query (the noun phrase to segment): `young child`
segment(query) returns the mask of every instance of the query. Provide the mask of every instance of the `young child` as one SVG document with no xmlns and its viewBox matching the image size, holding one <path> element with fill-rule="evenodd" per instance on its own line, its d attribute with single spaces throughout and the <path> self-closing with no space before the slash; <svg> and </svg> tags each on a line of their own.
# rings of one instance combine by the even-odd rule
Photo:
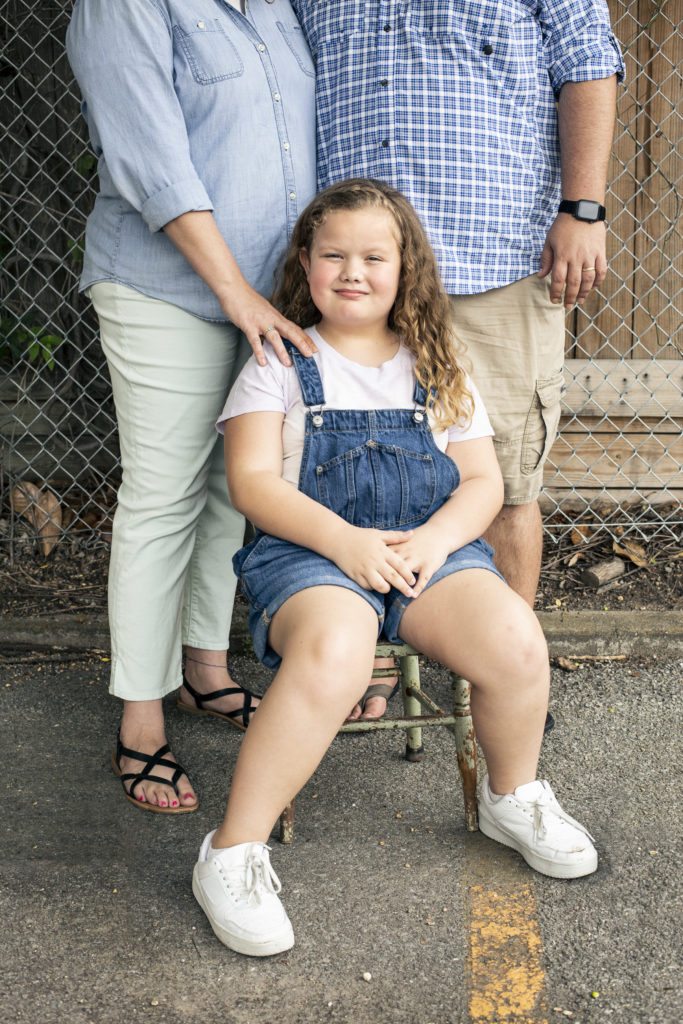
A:
<svg viewBox="0 0 683 1024">
<path fill-rule="evenodd" d="M 193 876 L 193 891 L 219 940 L 238 952 L 260 956 L 288 950 L 295 941 L 265 844 L 280 813 L 313 773 L 351 707 L 365 691 L 379 632 L 393 642 L 404 640 L 472 682 L 472 716 L 488 768 L 479 799 L 480 829 L 488 836 L 519 851 L 532 868 L 555 877 L 574 878 L 597 870 L 597 854 L 585 829 L 561 810 L 548 783 L 535 777 L 546 712 L 549 676 L 547 649 L 539 624 L 526 603 L 504 583 L 481 536 L 502 505 L 502 485 L 487 417 L 474 386 L 462 368 L 435 259 L 415 211 L 401 194 L 378 181 L 355 179 L 327 188 L 308 206 L 297 222 L 277 293 L 277 303 L 288 318 L 305 326 L 319 351 L 307 360 L 290 347 L 293 366 L 285 366 L 269 351 L 265 367 L 250 359 L 230 394 L 219 424 L 225 424 L 227 475 L 232 502 L 257 526 L 257 537 L 235 557 L 235 567 L 250 605 L 250 627 L 258 657 L 278 670 L 242 741 L 223 823 L 204 840 Z"/>
</svg>

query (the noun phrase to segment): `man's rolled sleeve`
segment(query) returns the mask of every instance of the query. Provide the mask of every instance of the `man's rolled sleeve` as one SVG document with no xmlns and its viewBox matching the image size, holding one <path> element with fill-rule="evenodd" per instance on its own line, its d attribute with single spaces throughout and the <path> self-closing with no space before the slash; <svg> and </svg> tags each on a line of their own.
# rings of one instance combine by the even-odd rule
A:
<svg viewBox="0 0 683 1024">
<path fill-rule="evenodd" d="M 625 69 L 620 47 L 611 29 L 609 11 L 604 0 L 544 0 L 541 6 L 540 19 L 543 34 L 545 57 L 552 86 L 557 96 L 566 81 L 579 82 L 608 78 L 616 74 L 619 81 L 624 81 Z"/>
<path fill-rule="evenodd" d="M 558 58 L 550 63 L 549 73 L 553 91 L 558 95 L 565 82 L 581 82 L 607 78 L 616 74 L 619 82 L 623 82 L 625 75 L 624 62 L 617 42 L 612 32 L 601 28 L 599 32 L 599 38 L 595 39 L 595 34 L 586 32 L 583 38 L 575 40 L 569 50 L 559 48 Z"/>
</svg>

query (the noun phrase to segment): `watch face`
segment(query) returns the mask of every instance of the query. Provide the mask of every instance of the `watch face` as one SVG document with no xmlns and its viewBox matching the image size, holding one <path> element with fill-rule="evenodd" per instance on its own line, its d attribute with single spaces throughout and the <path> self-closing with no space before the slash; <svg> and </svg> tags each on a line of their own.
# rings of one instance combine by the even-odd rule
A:
<svg viewBox="0 0 683 1024">
<path fill-rule="evenodd" d="M 577 207 L 575 216 L 579 219 L 590 221 L 597 221 L 600 217 L 601 206 L 598 202 L 586 200 L 581 200 L 576 203 Z"/>
</svg>

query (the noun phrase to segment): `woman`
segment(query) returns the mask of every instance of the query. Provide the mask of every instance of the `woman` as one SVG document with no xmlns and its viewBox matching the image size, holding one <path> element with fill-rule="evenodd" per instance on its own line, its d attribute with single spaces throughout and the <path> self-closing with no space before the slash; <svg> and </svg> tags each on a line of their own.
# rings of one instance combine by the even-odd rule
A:
<svg viewBox="0 0 683 1024">
<path fill-rule="evenodd" d="M 101 340 L 110 370 L 119 430 L 123 474 L 113 532 L 109 587 L 112 669 L 110 692 L 124 701 L 115 765 L 128 799 L 144 810 L 180 814 L 197 808 L 196 792 L 167 745 L 161 698 L 181 686 L 179 706 L 194 713 L 217 714 L 245 729 L 256 703 L 249 692 L 233 685 L 225 660 L 236 579 L 230 570 L 232 556 L 242 543 L 243 519 L 230 506 L 225 482 L 222 443 L 213 428 L 232 380 L 251 350 L 264 363 L 262 341 L 266 337 L 284 363 L 290 362 L 280 339 L 283 334 L 305 354 L 313 352 L 308 337 L 262 297 L 271 291 L 275 264 L 299 213 L 315 192 L 313 65 L 289 0 L 229 0 L 77 0 L 67 35 L 68 55 L 83 96 L 83 109 L 97 156 L 100 190 L 86 228 L 86 250 L 81 287 L 88 290 L 100 320 Z M 182 674 L 182 643 L 187 667 Z"/>
</svg>

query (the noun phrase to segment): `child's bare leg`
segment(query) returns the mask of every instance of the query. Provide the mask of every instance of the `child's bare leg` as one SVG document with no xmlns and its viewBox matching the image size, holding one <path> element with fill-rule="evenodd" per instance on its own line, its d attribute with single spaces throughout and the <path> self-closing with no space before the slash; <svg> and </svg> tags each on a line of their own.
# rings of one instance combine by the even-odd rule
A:
<svg viewBox="0 0 683 1024">
<path fill-rule="evenodd" d="M 244 735 L 233 778 L 225 818 L 212 840 L 214 850 L 256 840 L 265 841 L 282 810 L 314 772 L 352 705 L 365 690 L 372 667 L 377 633 L 377 615 L 369 603 L 349 589 L 331 586 L 307 588 L 290 598 L 276 613 L 270 626 L 269 641 L 284 660 Z"/>
<path fill-rule="evenodd" d="M 518 786 L 535 779 L 548 699 L 549 673 L 547 647 L 538 621 L 526 603 L 494 574 L 481 568 L 460 571 L 434 584 L 407 608 L 401 622 L 401 636 L 410 644 L 465 677 L 472 685 L 471 705 L 476 734 L 486 757 L 491 787 L 495 793 L 510 793 Z"/>
<path fill-rule="evenodd" d="M 530 866 L 544 874 L 560 878 L 576 878 L 591 873 L 597 869 L 598 855 L 585 828 L 561 809 L 548 782 L 535 779 L 547 705 L 549 669 L 546 644 L 539 625 L 527 603 L 487 570 L 463 570 L 434 584 L 407 608 L 399 630 L 406 641 L 466 677 L 472 684 L 472 711 L 476 732 L 487 759 L 488 779 L 483 780 L 478 800 L 480 831 L 495 841 L 518 850 Z"/>
</svg>

